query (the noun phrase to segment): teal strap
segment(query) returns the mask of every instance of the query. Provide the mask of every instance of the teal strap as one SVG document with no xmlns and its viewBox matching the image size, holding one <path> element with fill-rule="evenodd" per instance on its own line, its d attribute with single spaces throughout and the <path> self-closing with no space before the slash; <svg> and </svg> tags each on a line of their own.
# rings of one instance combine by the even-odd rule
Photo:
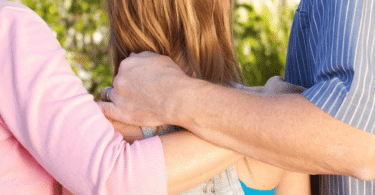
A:
<svg viewBox="0 0 375 195">
<path fill-rule="evenodd" d="M 276 188 L 272 190 L 258 190 L 247 187 L 241 180 L 239 180 L 240 182 L 245 195 L 274 195 L 275 193 Z"/>
</svg>

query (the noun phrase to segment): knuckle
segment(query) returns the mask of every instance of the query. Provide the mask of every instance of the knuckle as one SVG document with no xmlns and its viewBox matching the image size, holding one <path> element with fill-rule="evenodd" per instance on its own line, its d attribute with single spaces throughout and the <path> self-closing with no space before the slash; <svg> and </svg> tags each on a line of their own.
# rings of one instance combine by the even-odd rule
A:
<svg viewBox="0 0 375 195">
<path fill-rule="evenodd" d="M 117 88 L 121 88 L 121 86 L 122 86 L 124 81 L 123 81 L 122 77 L 115 77 L 113 83 L 114 88 L 119 89 Z"/>
<path fill-rule="evenodd" d="M 121 71 L 126 71 L 130 69 L 138 63 L 141 58 L 136 54 L 133 55 L 128 57 L 121 61 L 119 69 L 119 73 Z"/>
<path fill-rule="evenodd" d="M 133 57 L 129 57 L 125 58 L 125 59 L 121 61 L 120 65 L 119 70 L 126 69 L 127 69 L 128 66 L 130 66 L 132 61 Z"/>
</svg>

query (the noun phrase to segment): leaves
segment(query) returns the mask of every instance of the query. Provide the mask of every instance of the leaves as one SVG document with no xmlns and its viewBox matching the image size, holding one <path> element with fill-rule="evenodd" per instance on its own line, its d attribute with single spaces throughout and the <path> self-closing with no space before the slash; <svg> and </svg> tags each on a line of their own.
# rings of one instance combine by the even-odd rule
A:
<svg viewBox="0 0 375 195">
<path fill-rule="evenodd" d="M 283 76 L 285 68 L 287 49 L 287 45 L 289 37 L 290 29 L 294 14 L 295 9 L 287 7 L 285 5 L 278 9 L 278 4 L 274 2 L 271 7 L 263 6 L 261 10 L 257 12 L 251 3 L 235 3 L 234 20 L 234 24 L 233 24 L 237 57 L 242 69 L 245 78 L 248 83 L 253 86 L 264 85 L 269 78 L 276 75 Z"/>
</svg>

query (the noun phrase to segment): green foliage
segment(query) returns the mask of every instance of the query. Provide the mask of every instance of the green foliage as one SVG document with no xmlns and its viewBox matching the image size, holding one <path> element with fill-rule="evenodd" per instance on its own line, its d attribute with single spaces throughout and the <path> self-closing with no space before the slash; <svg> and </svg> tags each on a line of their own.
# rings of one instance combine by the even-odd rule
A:
<svg viewBox="0 0 375 195">
<path fill-rule="evenodd" d="M 109 64 L 107 44 L 109 31 L 108 19 L 105 10 L 104 0 L 17 0 L 29 7 L 41 16 L 55 33 L 63 48 L 67 50 L 67 59 L 75 72 L 82 80 L 84 85 L 89 92 L 97 96 L 102 88 L 111 85 L 112 77 L 112 71 Z M 282 10 L 275 10 L 265 7 L 258 13 L 250 3 L 236 3 L 234 15 L 234 31 L 237 55 L 245 77 L 250 85 L 261 85 L 265 83 L 268 78 L 274 75 L 282 75 L 284 71 L 284 66 L 286 59 L 286 54 L 289 31 L 294 13 L 293 9 L 286 9 L 286 5 Z"/>
<path fill-rule="evenodd" d="M 51 29 L 55 32 L 56 36 L 63 48 L 67 50 L 67 59 L 75 72 L 82 80 L 84 85 L 89 92 L 97 96 L 102 88 L 106 86 L 110 86 L 112 81 L 112 71 L 109 64 L 107 42 L 109 31 L 108 19 L 105 10 L 105 6 L 102 0 L 21 0 L 21 2 L 32 9 L 42 17 L 49 25 Z"/>
<path fill-rule="evenodd" d="M 233 23 L 235 41 L 237 56 L 239 62 L 244 76 L 249 85 L 255 86 L 264 85 L 269 78 L 276 75 L 284 76 L 287 48 L 291 24 L 293 19 L 295 8 L 289 8 L 285 5 L 280 6 L 276 3 L 279 1 L 275 1 L 272 5 L 273 7 L 264 6 L 259 12 L 256 11 L 251 3 L 235 3 L 234 20 L 234 25 Z"/>
</svg>

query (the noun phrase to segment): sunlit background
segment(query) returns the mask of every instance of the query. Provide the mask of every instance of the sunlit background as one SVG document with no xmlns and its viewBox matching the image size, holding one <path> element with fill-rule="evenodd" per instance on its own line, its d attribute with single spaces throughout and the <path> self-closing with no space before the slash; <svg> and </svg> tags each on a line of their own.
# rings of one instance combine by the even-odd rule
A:
<svg viewBox="0 0 375 195">
<path fill-rule="evenodd" d="M 76 74 L 81 78 L 86 89 L 95 96 L 99 93 L 101 88 L 111 85 L 112 79 L 112 72 L 109 64 L 107 44 L 108 32 L 108 22 L 103 3 L 103 0 L 14 0 L 24 4 L 32 9 L 36 12 L 48 23 L 63 47 L 67 52 L 67 58 Z M 275 75 L 279 75 L 283 76 L 286 59 L 286 55 L 290 30 L 295 10 L 300 0 L 236 0 L 234 16 L 234 31 L 237 54 L 243 73 L 247 81 L 251 85 L 261 85 L 265 83 L 268 78 Z"/>
</svg>

